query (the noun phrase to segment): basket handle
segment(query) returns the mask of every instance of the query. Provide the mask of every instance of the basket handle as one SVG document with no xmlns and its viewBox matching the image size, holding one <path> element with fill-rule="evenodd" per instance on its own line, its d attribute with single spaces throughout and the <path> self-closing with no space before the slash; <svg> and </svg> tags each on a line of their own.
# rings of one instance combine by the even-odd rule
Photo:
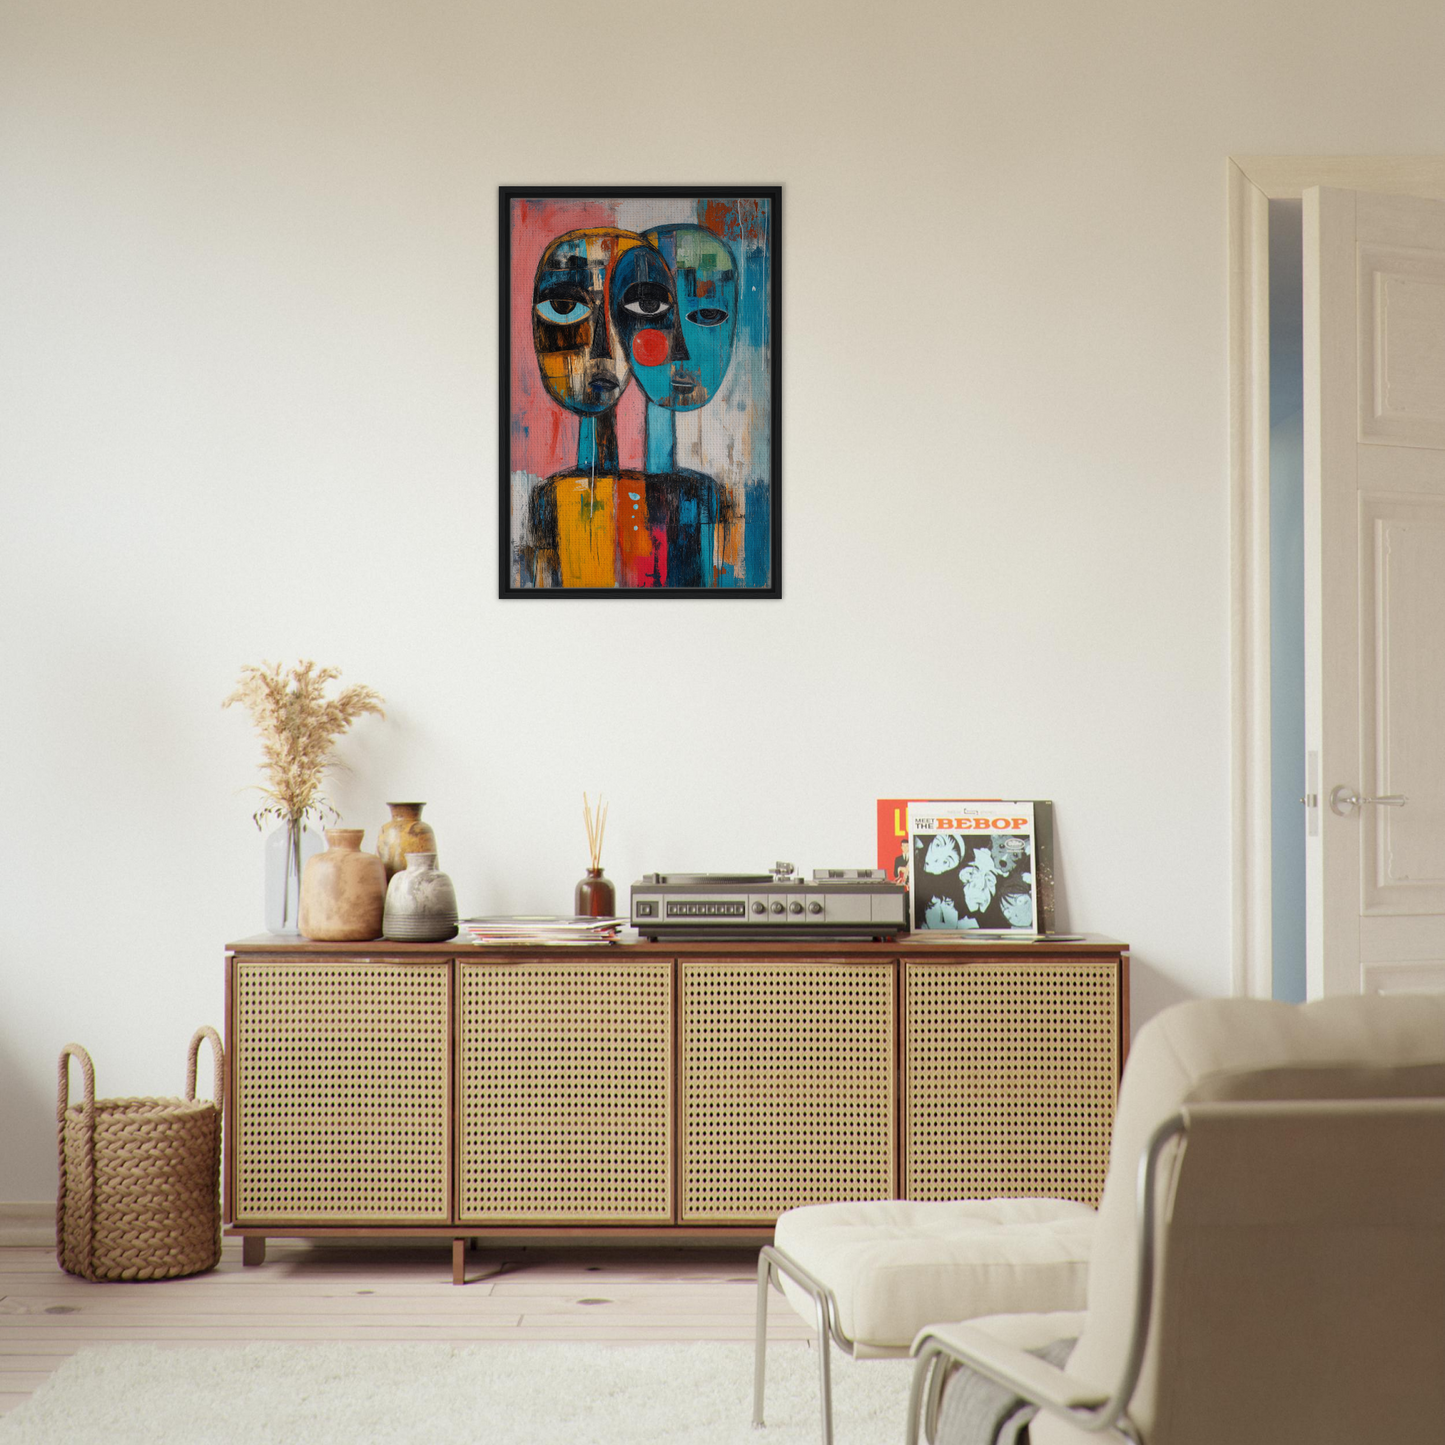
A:
<svg viewBox="0 0 1445 1445">
<path fill-rule="evenodd" d="M 92 1123 L 95 1103 L 95 1086 L 93 1062 L 87 1051 L 80 1044 L 70 1043 L 63 1047 L 59 1060 L 58 1096 L 57 1119 L 62 1126 L 69 1106 L 69 1058 L 74 1057 L 80 1061 L 82 1068 L 84 1095 L 83 1115 L 88 1126 Z"/>
<path fill-rule="evenodd" d="M 59 1164 L 56 1216 L 57 1259 L 65 1269 L 73 1269 L 67 1261 L 67 1240 L 83 1241 L 83 1251 L 73 1272 L 93 1278 L 95 1250 L 94 1193 L 95 1087 L 93 1062 L 87 1051 L 79 1044 L 71 1043 L 63 1047 L 59 1060 L 57 1123 Z M 78 1162 L 79 1178 L 71 1181 L 66 1144 L 67 1118 L 69 1106 L 69 1060 L 76 1057 L 82 1065 L 84 1097 L 81 1113 L 83 1151 Z M 67 1215 L 73 1206 L 77 1220 L 71 1231 L 66 1228 Z M 68 1200 L 73 1188 L 75 1195 L 74 1205 Z"/>
<path fill-rule="evenodd" d="M 199 1047 L 203 1039 L 209 1040 L 212 1047 L 214 1070 L 213 1098 L 218 1108 L 224 1106 L 225 1088 L 224 1053 L 222 1042 L 217 1032 L 209 1026 L 201 1026 L 193 1036 L 189 1044 L 185 1095 L 186 1101 L 195 1101 L 196 1095 Z"/>
</svg>

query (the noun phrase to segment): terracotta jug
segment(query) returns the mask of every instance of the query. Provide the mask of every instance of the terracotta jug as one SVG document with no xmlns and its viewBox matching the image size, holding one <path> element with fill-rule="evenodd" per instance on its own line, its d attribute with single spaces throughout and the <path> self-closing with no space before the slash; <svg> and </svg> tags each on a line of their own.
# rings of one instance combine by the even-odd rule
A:
<svg viewBox="0 0 1445 1445">
<path fill-rule="evenodd" d="M 422 852 L 437 853 L 435 833 L 429 824 L 421 820 L 421 813 L 426 804 L 418 802 L 394 802 L 387 805 L 391 811 L 391 819 L 381 827 L 378 837 L 377 852 L 384 865 L 387 880 L 406 867 L 406 854 Z"/>
<path fill-rule="evenodd" d="M 328 849 L 307 861 L 302 880 L 299 925 L 302 936 L 315 941 L 354 941 L 369 940 L 381 937 L 386 883 L 385 869 L 377 855 L 360 852 L 364 829 L 335 829 L 325 831 Z"/>
</svg>

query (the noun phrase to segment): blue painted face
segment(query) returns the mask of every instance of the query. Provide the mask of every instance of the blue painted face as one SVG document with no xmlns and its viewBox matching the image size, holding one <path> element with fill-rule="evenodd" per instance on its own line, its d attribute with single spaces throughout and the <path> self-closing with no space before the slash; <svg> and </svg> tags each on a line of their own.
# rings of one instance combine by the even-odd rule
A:
<svg viewBox="0 0 1445 1445">
<path fill-rule="evenodd" d="M 697 410 L 717 393 L 732 357 L 738 284 L 736 264 L 726 243 L 708 229 L 687 223 L 656 228 L 643 234 L 650 246 L 634 248 L 619 259 L 612 280 L 611 302 L 614 331 L 623 337 L 623 348 L 640 387 L 653 404 L 675 411 Z"/>
<path fill-rule="evenodd" d="M 644 234 L 644 239 L 654 246 L 667 262 L 675 280 L 679 312 L 679 327 L 689 360 L 684 377 L 674 376 L 668 397 L 657 404 L 682 412 L 699 408 L 716 395 L 728 370 L 733 353 L 739 285 L 737 264 L 727 243 L 711 230 L 695 224 L 681 223 L 655 227 Z M 691 381 L 691 386 L 678 386 L 678 380 Z"/>
</svg>

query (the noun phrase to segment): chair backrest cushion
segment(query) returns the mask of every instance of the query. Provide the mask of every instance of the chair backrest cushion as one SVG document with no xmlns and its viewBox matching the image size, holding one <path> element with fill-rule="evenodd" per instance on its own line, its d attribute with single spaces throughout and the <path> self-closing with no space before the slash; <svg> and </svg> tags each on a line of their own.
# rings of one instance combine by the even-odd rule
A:
<svg viewBox="0 0 1445 1445">
<path fill-rule="evenodd" d="M 1355 1445 L 1363 1440 L 1404 1441 L 1445 1436 L 1445 1099 L 1371 1099 L 1342 1101 L 1244 1102 L 1187 1106 L 1187 1141 L 1172 1159 L 1172 1190 L 1155 1206 L 1160 1228 L 1154 1308 L 1141 1377 L 1128 1413 L 1149 1445 Z"/>
<path fill-rule="evenodd" d="M 1071 1374 L 1109 1390 L 1116 1382 L 1126 1354 L 1134 1308 L 1137 1174 L 1140 1159 L 1156 1127 L 1191 1102 L 1445 1096 L 1445 995 L 1331 998 L 1300 1006 L 1261 1000 L 1207 1000 L 1175 1005 L 1147 1022 L 1134 1041 L 1122 1083 L 1112 1138 L 1110 1167 L 1100 1205 L 1090 1265 L 1087 1316 L 1083 1332 L 1067 1367 Z"/>
</svg>

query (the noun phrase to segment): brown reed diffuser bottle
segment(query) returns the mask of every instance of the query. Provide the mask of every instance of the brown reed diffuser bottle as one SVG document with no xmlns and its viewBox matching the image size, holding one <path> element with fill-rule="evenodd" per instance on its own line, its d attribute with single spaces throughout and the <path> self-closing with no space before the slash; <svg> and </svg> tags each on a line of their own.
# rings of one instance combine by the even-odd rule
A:
<svg viewBox="0 0 1445 1445">
<path fill-rule="evenodd" d="M 585 876 L 576 886 L 574 897 L 575 914 L 580 917 L 614 917 L 616 908 L 616 898 L 614 884 L 602 874 L 601 853 L 607 813 L 607 806 L 600 795 L 595 811 L 584 791 L 584 817 L 589 847 L 590 863 Z"/>
</svg>

